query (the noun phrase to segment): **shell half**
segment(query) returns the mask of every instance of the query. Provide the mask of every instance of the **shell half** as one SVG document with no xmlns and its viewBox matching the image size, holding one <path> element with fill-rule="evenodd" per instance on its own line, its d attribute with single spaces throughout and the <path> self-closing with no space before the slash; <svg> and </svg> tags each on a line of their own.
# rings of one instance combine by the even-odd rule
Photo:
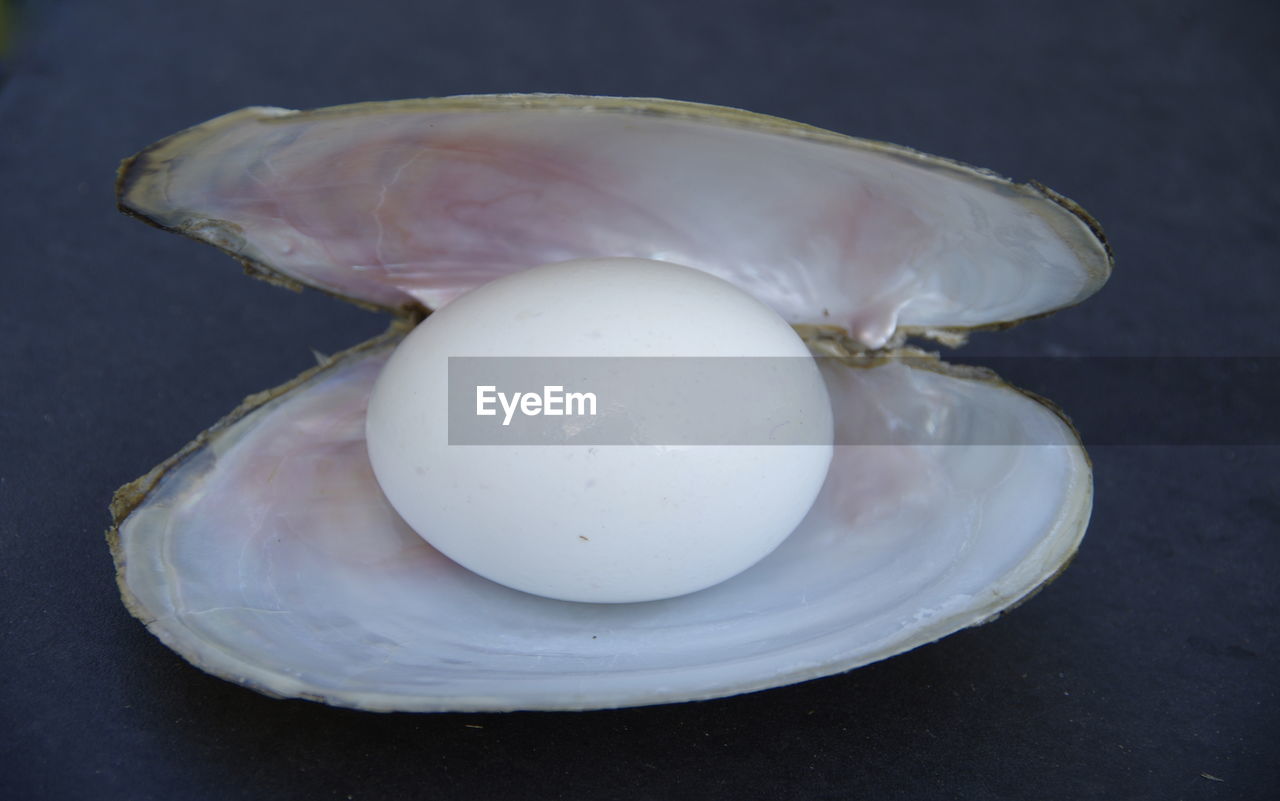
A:
<svg viewBox="0 0 1280 801">
<path fill-rule="evenodd" d="M 887 657 L 989 619 L 1036 591 L 1067 564 L 1088 525 L 1092 488 L 1089 463 L 1074 431 L 1056 410 L 980 371 L 950 368 L 934 359 L 888 359 L 905 333 L 950 333 L 1041 314 L 1082 300 L 1105 282 L 1111 260 L 1095 224 L 1065 198 L 941 159 L 740 111 L 666 101 L 554 96 L 475 96 L 297 112 L 247 108 L 168 138 L 124 163 L 119 182 L 122 209 L 224 248 L 259 273 L 402 312 L 390 331 L 277 389 L 257 395 L 177 455 L 117 493 L 111 539 L 125 603 L 162 641 L 202 669 L 266 693 L 364 709 L 417 711 L 605 708 L 711 698 L 828 675 Z M 433 308 L 492 277 L 546 262 L 594 256 L 636 256 L 674 261 L 712 272 L 755 294 L 811 336 L 815 348 L 840 356 L 824 362 L 841 444 L 820 497 L 798 530 L 766 560 L 726 583 L 682 598 L 640 604 L 598 605 L 552 601 L 507 589 L 461 569 L 431 548 L 397 517 L 374 482 L 363 443 L 365 402 L 380 367 L 421 308 Z"/>
</svg>

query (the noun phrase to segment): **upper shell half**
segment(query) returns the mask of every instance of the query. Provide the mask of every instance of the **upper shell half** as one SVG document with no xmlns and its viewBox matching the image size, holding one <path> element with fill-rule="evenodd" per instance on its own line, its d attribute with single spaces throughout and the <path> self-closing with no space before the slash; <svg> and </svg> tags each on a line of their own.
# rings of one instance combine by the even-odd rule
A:
<svg viewBox="0 0 1280 801">
<path fill-rule="evenodd" d="M 1095 225 L 1074 204 L 1039 186 L 1020 185 L 947 160 L 739 111 L 670 101 L 554 96 L 475 96 L 341 107 L 301 113 L 260 107 L 238 111 L 167 138 L 124 163 L 118 185 L 123 210 L 222 247 L 262 275 L 390 309 L 436 308 L 483 281 L 540 264 L 587 257 L 632 256 L 682 263 L 718 275 L 768 303 L 837 359 L 823 363 L 837 422 L 837 452 L 823 491 L 801 527 L 766 560 L 728 582 L 682 598 L 640 604 L 594 605 L 546 600 L 501 587 L 453 565 L 407 528 L 387 503 L 372 477 L 363 442 L 365 403 L 379 369 L 414 316 L 406 315 L 383 337 L 352 349 L 288 384 L 255 397 L 175 456 L 117 494 L 112 541 L 125 602 L 162 640 L 201 668 L 264 692 L 374 710 L 587 709 L 716 697 L 826 675 L 890 656 L 992 617 L 1035 591 L 1066 564 L 1083 536 L 1091 505 L 1091 474 L 1073 429 L 1053 409 L 982 372 L 860 354 L 896 344 L 908 332 L 954 339 L 965 329 L 1014 321 L 1074 304 L 1099 289 L 1110 271 L 1110 257 Z"/>
</svg>

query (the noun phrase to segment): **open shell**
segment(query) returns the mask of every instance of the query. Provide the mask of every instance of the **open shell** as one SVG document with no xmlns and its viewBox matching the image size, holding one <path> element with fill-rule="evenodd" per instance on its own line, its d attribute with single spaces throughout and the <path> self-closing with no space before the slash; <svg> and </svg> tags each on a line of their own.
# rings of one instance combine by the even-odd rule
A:
<svg viewBox="0 0 1280 801">
<path fill-rule="evenodd" d="M 906 332 L 940 336 L 1044 313 L 1080 301 L 1104 283 L 1111 261 L 1095 226 L 1075 205 L 1045 190 L 899 147 L 858 140 L 746 112 L 667 101 L 553 96 L 498 96 L 367 104 L 308 112 L 247 108 L 168 138 L 124 163 L 119 182 L 123 210 L 226 249 L 259 274 L 399 311 L 391 332 L 247 403 L 177 455 L 117 494 L 112 542 L 125 602 L 163 641 L 202 669 L 270 694 L 375 710 L 588 709 L 716 697 L 827 675 L 890 656 L 995 616 L 1039 588 L 1068 562 L 1085 530 L 1092 500 L 1089 463 L 1072 428 L 1053 409 L 981 372 L 886 358 Z M 712 272 L 757 295 L 809 335 L 815 348 L 842 356 L 825 366 L 841 444 L 819 500 L 798 530 L 764 562 L 724 584 L 679 599 L 630 605 L 580 605 L 534 597 L 482 580 L 443 558 L 398 520 L 372 478 L 363 444 L 363 407 L 379 367 L 415 316 L 494 276 L 552 261 L 599 255 L 666 259 Z"/>
</svg>

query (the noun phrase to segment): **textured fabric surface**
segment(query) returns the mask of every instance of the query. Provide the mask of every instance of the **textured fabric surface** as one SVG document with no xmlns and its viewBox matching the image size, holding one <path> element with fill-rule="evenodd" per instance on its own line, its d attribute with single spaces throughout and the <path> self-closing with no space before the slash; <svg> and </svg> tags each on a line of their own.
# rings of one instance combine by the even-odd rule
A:
<svg viewBox="0 0 1280 801">
<path fill-rule="evenodd" d="M 1279 783 L 1277 577 L 1280 573 L 1280 450 L 1212 436 L 1094 447 L 1097 497 L 1093 524 L 1076 562 L 1057 582 L 1010 616 L 881 664 L 799 686 L 705 703 L 584 714 L 370 715 L 265 698 L 201 673 L 159 644 L 119 603 L 103 533 L 111 491 L 162 460 L 252 392 L 283 382 L 313 363 L 312 350 L 329 353 L 381 332 L 385 320 L 317 293 L 290 294 L 244 278 L 223 254 L 118 216 L 112 204 L 116 163 L 159 137 L 234 108 L 256 104 L 303 108 L 362 100 L 478 92 L 547 91 L 668 97 L 738 106 L 940 154 L 1043 182 L 1082 203 L 1104 224 L 1118 259 L 1113 281 L 1086 305 L 1010 331 L 979 335 L 963 353 L 978 356 L 1280 357 L 1272 308 L 1280 294 L 1277 171 L 1280 17 L 1273 2 L 1163 3 L 508 2 L 435 0 L 356 4 L 293 0 L 222 0 L 212 3 L 51 1 L 24 4 L 28 19 L 0 95 L 0 537 L 0 797 L 17 799 L 482 798 L 646 799 L 1263 798 Z M 1130 384 L 1061 398 L 1110 428 L 1162 415 L 1160 396 Z"/>
</svg>

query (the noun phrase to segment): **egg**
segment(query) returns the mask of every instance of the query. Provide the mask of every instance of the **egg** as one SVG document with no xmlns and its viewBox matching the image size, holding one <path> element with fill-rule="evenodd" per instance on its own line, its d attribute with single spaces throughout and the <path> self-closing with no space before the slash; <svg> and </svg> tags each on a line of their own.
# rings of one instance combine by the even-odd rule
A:
<svg viewBox="0 0 1280 801">
<path fill-rule="evenodd" d="M 574 260 L 536 267 L 482 285 L 431 314 L 402 341 L 380 374 L 368 403 L 366 436 L 371 468 L 388 501 L 410 527 L 444 555 L 489 580 L 529 593 L 566 601 L 613 603 L 659 600 L 702 590 L 739 574 L 772 552 L 801 522 L 823 485 L 832 457 L 832 413 L 821 373 L 802 340 L 775 311 L 727 282 L 689 267 L 641 258 Z"/>
</svg>

